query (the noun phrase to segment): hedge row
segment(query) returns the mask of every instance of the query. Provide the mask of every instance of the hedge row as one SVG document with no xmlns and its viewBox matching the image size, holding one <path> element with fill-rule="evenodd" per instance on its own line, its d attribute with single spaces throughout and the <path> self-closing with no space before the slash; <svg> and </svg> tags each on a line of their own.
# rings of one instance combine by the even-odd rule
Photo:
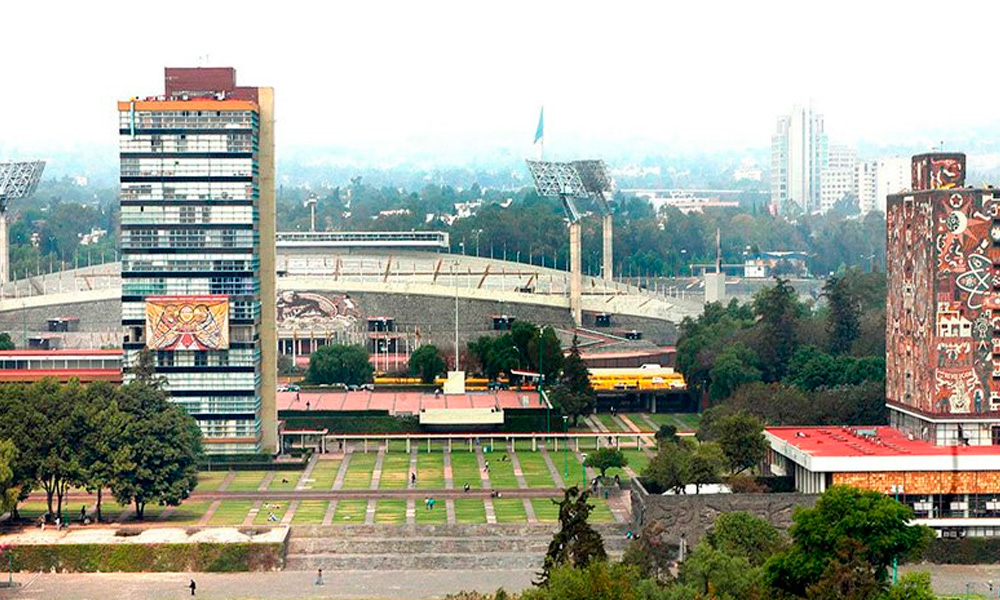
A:
<svg viewBox="0 0 1000 600">
<path fill-rule="evenodd" d="M 395 417 L 386 415 L 376 416 L 365 416 L 352 412 L 344 412 L 339 416 L 328 416 L 316 414 L 300 413 L 295 416 L 284 416 L 286 429 L 320 429 L 325 428 L 331 433 L 366 433 L 370 434 L 387 433 L 417 433 L 421 431 L 418 418 L 414 416 L 402 417 Z"/>
<path fill-rule="evenodd" d="M 240 455 L 208 455 L 201 460 L 198 465 L 199 470 L 209 471 L 242 470 L 259 470 L 263 469 L 274 470 L 302 470 L 308 462 L 309 454 L 302 455 L 301 460 L 292 461 L 284 460 L 280 462 L 275 462 L 272 456 L 265 454 L 242 454 Z"/>
<path fill-rule="evenodd" d="M 956 539 L 936 538 L 923 552 L 919 557 L 920 561 L 938 564 L 995 564 L 1000 561 L 1000 538 L 985 538 L 967 537 L 969 538 Z"/>
<path fill-rule="evenodd" d="M 190 544 L 86 544 L 24 545 L 13 548 L 14 570 L 32 572 L 223 572 L 266 571 L 280 570 L 284 563 L 284 545 L 279 543 L 194 543 Z"/>
</svg>

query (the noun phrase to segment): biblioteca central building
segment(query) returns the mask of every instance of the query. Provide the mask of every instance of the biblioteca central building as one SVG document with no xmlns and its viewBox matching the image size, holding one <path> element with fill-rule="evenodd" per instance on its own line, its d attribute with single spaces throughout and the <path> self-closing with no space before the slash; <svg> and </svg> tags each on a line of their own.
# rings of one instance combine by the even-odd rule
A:
<svg viewBox="0 0 1000 600">
<path fill-rule="evenodd" d="M 237 86 L 234 68 L 166 68 L 164 94 L 118 102 L 121 179 L 122 315 L 125 379 L 142 351 L 150 351 L 172 401 L 184 407 L 200 424 L 207 453 L 243 453 L 276 452 L 275 393 L 275 230 L 273 89 Z"/>
<path fill-rule="evenodd" d="M 918 521 L 933 527 L 943 535 L 1000 536 L 1000 189 L 965 187 L 965 156 L 961 154 L 928 154 L 913 157 L 911 189 L 887 196 L 886 398 L 890 427 L 774 427 L 765 431 L 771 445 L 769 465 L 774 474 L 794 476 L 797 490 L 816 494 L 835 484 L 846 484 L 894 495 L 913 508 Z"/>
</svg>

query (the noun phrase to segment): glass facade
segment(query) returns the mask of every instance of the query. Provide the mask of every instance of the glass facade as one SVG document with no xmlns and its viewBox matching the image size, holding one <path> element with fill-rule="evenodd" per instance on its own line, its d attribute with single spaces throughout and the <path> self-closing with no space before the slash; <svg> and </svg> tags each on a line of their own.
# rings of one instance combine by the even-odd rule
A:
<svg viewBox="0 0 1000 600">
<path fill-rule="evenodd" d="M 155 352 L 155 366 L 174 402 L 184 407 L 198 422 L 205 438 L 205 451 L 212 453 L 255 453 L 261 451 L 261 374 L 260 195 L 258 165 L 260 130 L 258 110 L 247 110 L 247 102 L 200 101 L 201 110 L 177 109 L 178 101 L 148 102 L 120 109 L 121 222 L 122 236 L 122 315 L 125 373 L 146 346 L 146 301 L 148 296 L 227 296 L 229 345 L 223 349 L 160 349 Z M 208 103 L 214 110 L 203 110 Z"/>
</svg>

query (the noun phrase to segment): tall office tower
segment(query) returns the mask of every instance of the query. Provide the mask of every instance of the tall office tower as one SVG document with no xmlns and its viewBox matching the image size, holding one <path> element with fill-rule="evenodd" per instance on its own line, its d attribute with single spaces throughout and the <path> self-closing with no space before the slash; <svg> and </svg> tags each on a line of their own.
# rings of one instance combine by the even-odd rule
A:
<svg viewBox="0 0 1000 600">
<path fill-rule="evenodd" d="M 856 151 L 846 146 L 829 143 L 826 160 L 821 169 L 821 195 L 820 210 L 825 213 L 847 196 L 857 198 L 858 192 L 856 174 Z"/>
<path fill-rule="evenodd" d="M 856 163 L 855 174 L 855 185 L 857 190 L 858 205 L 862 216 L 874 210 L 884 210 L 884 197 L 882 203 L 882 208 L 878 208 L 877 191 L 877 161 L 862 161 Z"/>
<path fill-rule="evenodd" d="M 886 200 L 889 195 L 900 193 L 905 190 L 909 190 L 911 185 L 911 159 L 904 157 L 896 157 L 892 158 L 885 158 L 877 160 L 876 175 L 876 202 L 875 209 L 886 212 Z"/>
<path fill-rule="evenodd" d="M 964 188 L 965 155 L 959 154 L 928 154 L 912 158 L 912 191 L 889 195 L 887 215 L 887 339 L 886 392 L 891 424 L 911 435 L 943 445 L 1000 445 L 1000 194 L 995 190 Z"/>
<path fill-rule="evenodd" d="M 201 426 L 207 453 L 251 453 L 276 451 L 276 363 L 274 235 L 275 231 L 273 89 L 237 86 L 233 68 L 166 68 L 164 95 L 119 102 L 121 179 L 122 319 L 126 368 L 134 366 L 141 351 L 153 353 L 157 374 L 165 379 L 170 398 L 191 413 Z"/>
<path fill-rule="evenodd" d="M 774 210 L 781 214 L 801 212 L 811 213 L 821 209 L 821 170 L 826 163 L 827 145 L 823 117 L 810 109 L 796 106 L 789 116 L 778 117 L 776 132 L 772 138 L 772 153 L 771 176 L 772 180 L 771 203 Z"/>
</svg>

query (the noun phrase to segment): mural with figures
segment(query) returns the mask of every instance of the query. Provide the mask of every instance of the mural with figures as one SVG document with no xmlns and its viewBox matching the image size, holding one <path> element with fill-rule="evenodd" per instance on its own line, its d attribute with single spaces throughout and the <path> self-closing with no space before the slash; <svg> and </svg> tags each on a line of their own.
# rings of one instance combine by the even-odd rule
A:
<svg viewBox="0 0 1000 600">
<path fill-rule="evenodd" d="M 343 331 L 357 326 L 362 315 L 358 305 L 348 294 L 326 295 L 320 293 L 308 292 L 285 291 L 278 295 L 276 307 L 278 329 L 285 330 L 325 332 L 326 331 Z"/>
<path fill-rule="evenodd" d="M 940 188 L 890 196 L 887 211 L 887 272 L 889 292 L 887 302 L 887 399 L 929 414 L 974 414 L 1000 411 L 1000 191 L 963 189 L 961 180 L 950 188 Z M 938 175 L 924 182 L 932 186 Z"/>
</svg>

